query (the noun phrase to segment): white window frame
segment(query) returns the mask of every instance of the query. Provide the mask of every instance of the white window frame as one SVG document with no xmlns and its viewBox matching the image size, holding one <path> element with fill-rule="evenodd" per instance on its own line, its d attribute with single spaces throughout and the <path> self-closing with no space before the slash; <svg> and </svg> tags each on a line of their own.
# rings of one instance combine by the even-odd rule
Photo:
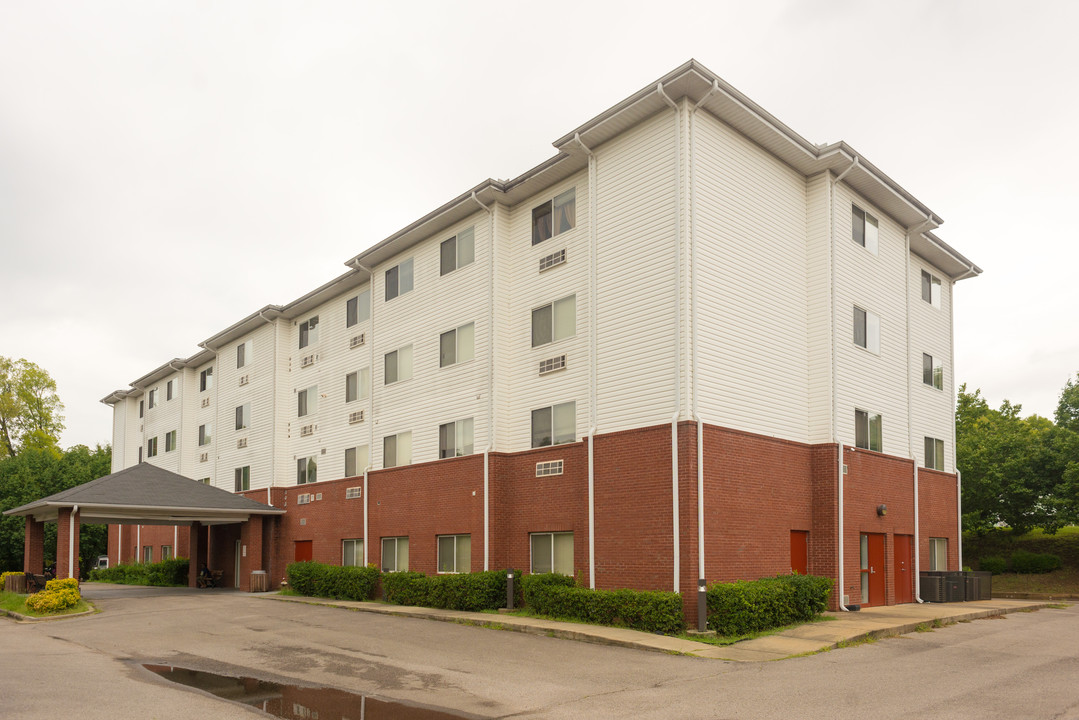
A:
<svg viewBox="0 0 1079 720">
<path fill-rule="evenodd" d="M 408 258 L 385 271 L 384 278 L 385 290 L 384 297 L 386 303 L 406 294 L 414 289 L 414 258 Z"/>
<path fill-rule="evenodd" d="M 342 540 L 342 567 L 363 567 L 363 538 L 347 538 Z"/>
<path fill-rule="evenodd" d="M 943 390 L 943 362 L 939 357 L 935 357 L 927 353 L 923 353 L 923 384 L 937 390 Z"/>
<path fill-rule="evenodd" d="M 296 485 L 311 484 L 317 482 L 317 471 L 318 455 L 312 455 L 310 456 L 297 458 L 297 466 Z"/>
<path fill-rule="evenodd" d="M 178 379 L 174 378 L 167 381 L 166 386 L 166 403 L 174 399 L 178 396 Z"/>
<path fill-rule="evenodd" d="M 575 337 L 576 333 L 576 296 L 573 294 L 543 305 L 533 308 L 531 312 L 531 343 L 533 348 L 540 347 L 556 343 L 562 340 Z M 573 318 L 572 327 L 565 327 L 565 322 L 559 322 L 560 313 L 567 305 L 571 306 Z M 544 339 L 544 334 L 537 335 L 537 326 L 542 330 L 547 330 L 544 325 L 547 321 L 549 317 L 549 340 Z"/>
<path fill-rule="evenodd" d="M 172 545 L 161 545 L 161 562 L 168 560 L 172 558 Z"/>
<path fill-rule="evenodd" d="M 948 543 L 948 538 L 944 537 L 929 537 L 929 547 L 930 571 L 947 571 L 948 567 L 947 555 Z"/>
<path fill-rule="evenodd" d="M 550 199 L 534 207 L 531 214 L 532 244 L 534 246 L 560 234 L 572 230 L 577 227 L 576 220 L 576 186 L 554 196 Z M 569 205 L 573 205 L 573 220 L 568 227 L 556 226 L 555 222 L 558 210 Z M 546 234 L 541 226 L 537 228 L 537 219 L 549 215 L 550 223 Z"/>
<path fill-rule="evenodd" d="M 440 246 L 440 276 L 446 276 L 474 262 L 475 258 L 475 227 L 471 226 L 452 237 L 442 242 Z M 452 258 L 452 268 L 448 266 Z"/>
<path fill-rule="evenodd" d="M 403 572 L 408 571 L 409 557 L 409 536 L 394 536 L 381 538 L 381 572 Z M 389 555 L 393 560 L 392 565 L 386 561 Z M 387 547 L 392 546 L 392 552 L 387 554 Z M 402 553 L 404 561 L 402 568 L 401 565 Z"/>
<path fill-rule="evenodd" d="M 462 574 L 471 572 L 471 534 L 440 535 L 436 537 L 437 559 L 437 574 Z M 443 569 L 452 567 L 449 562 L 443 563 L 443 541 L 452 538 L 453 540 L 453 555 L 452 569 Z M 462 550 L 466 550 L 468 554 L 467 562 L 462 556 Z M 467 568 L 461 570 L 461 566 L 467 564 Z"/>
<path fill-rule="evenodd" d="M 407 381 L 412 379 L 413 363 L 413 346 L 410 344 L 384 354 L 384 385 L 389 385 Z M 394 379 L 390 379 L 391 375 L 390 370 L 392 366 Z"/>
<path fill-rule="evenodd" d="M 204 392 L 213 388 L 213 368 L 212 366 L 205 369 L 200 372 L 200 392 Z"/>
<path fill-rule="evenodd" d="M 944 441 L 940 439 L 924 436 L 924 468 L 942 471 L 944 471 L 945 455 Z"/>
<path fill-rule="evenodd" d="M 370 391 L 370 367 L 365 367 L 346 375 L 345 402 L 348 403 L 368 399 Z"/>
<path fill-rule="evenodd" d="M 534 409 L 531 412 L 531 436 L 532 448 L 545 447 L 576 442 L 576 401 L 571 401 Z M 542 420 L 542 412 L 550 410 L 550 442 L 535 444 L 536 434 L 537 413 L 541 413 L 538 419 Z M 563 420 L 566 415 L 572 414 L 573 420 L 573 433 L 571 438 L 559 440 L 556 435 L 557 415 L 560 411 L 563 415 Z"/>
<path fill-rule="evenodd" d="M 234 484 L 235 492 L 240 492 L 250 490 L 250 466 L 235 467 L 234 474 Z"/>
<path fill-rule="evenodd" d="M 213 436 L 213 422 L 208 422 L 199 426 L 199 435 L 198 444 L 200 448 L 211 444 Z"/>
<path fill-rule="evenodd" d="M 305 417 L 311 415 L 316 414 L 318 410 L 318 386 L 314 385 L 297 391 L 297 417 Z"/>
<path fill-rule="evenodd" d="M 876 452 L 882 452 L 883 438 L 883 430 L 881 414 L 861 409 L 855 409 L 855 447 Z M 874 437 L 874 424 L 876 424 L 876 437 Z"/>
<path fill-rule="evenodd" d="M 148 409 L 153 409 L 157 404 L 157 395 L 159 388 L 153 388 L 148 391 L 148 401 L 147 405 Z"/>
<path fill-rule="evenodd" d="M 355 325 L 370 320 L 371 298 L 370 288 L 349 299 L 346 303 L 346 328 L 355 326 Z"/>
<path fill-rule="evenodd" d="M 933 307 L 939 309 L 941 306 L 942 282 L 940 278 L 926 270 L 921 270 L 921 297 L 923 301 L 928 303 Z"/>
<path fill-rule="evenodd" d="M 440 369 L 472 361 L 475 357 L 475 322 L 465 324 L 446 332 L 440 334 L 439 344 L 440 362 Z M 451 341 L 453 346 L 451 358 L 445 347 L 447 341 Z"/>
<path fill-rule="evenodd" d="M 470 455 L 474 453 L 474 418 L 468 418 L 439 425 L 439 459 Z M 452 437 L 454 446 L 450 451 L 443 442 L 448 440 Z M 451 452 L 454 454 L 446 454 Z"/>
<path fill-rule="evenodd" d="M 412 464 L 412 431 L 407 431 L 383 437 L 383 468 L 400 467 Z"/>
<path fill-rule="evenodd" d="M 244 403 L 236 408 L 237 412 L 236 425 L 235 429 L 240 430 L 249 429 L 251 425 L 251 403 Z"/>
<path fill-rule="evenodd" d="M 303 349 L 309 346 L 317 344 L 319 340 L 319 315 L 314 315 L 307 320 L 299 324 L 299 349 Z"/>
<path fill-rule="evenodd" d="M 552 572 L 574 577 L 574 564 L 573 531 L 569 532 L 539 532 L 530 534 L 530 572 L 534 574 Z M 551 569 L 536 568 L 535 558 L 537 543 L 549 542 L 549 547 L 551 562 Z M 560 568 L 556 559 L 555 545 L 557 539 L 564 541 L 567 536 L 569 540 L 569 566 Z"/>
<path fill-rule="evenodd" d="M 355 477 L 361 475 L 365 469 L 369 467 L 370 460 L 368 444 L 347 448 L 345 449 L 345 468 L 344 477 Z M 349 466 L 351 462 L 352 467 Z"/>
<path fill-rule="evenodd" d="M 177 430 L 167 431 L 165 435 L 165 453 L 171 452 L 177 449 Z"/>
<path fill-rule="evenodd" d="M 236 348 L 237 352 L 237 361 L 236 368 L 239 369 L 244 367 L 250 363 L 253 359 L 252 352 L 253 347 L 252 340 L 248 340 L 238 344 Z"/>
<path fill-rule="evenodd" d="M 870 252 L 874 255 L 878 255 L 879 237 L 879 222 L 876 217 L 856 205 L 852 204 L 852 241 L 856 244 Z M 859 224 L 861 231 L 861 239 L 859 239 Z"/>
<path fill-rule="evenodd" d="M 875 354 L 880 355 L 880 319 L 878 315 L 858 305 L 854 305 L 853 312 L 853 326 L 852 341 L 855 345 Z M 861 329 L 862 339 L 865 343 L 859 341 L 859 329 Z"/>
<path fill-rule="evenodd" d="M 147 458 L 155 457 L 158 453 L 158 440 L 157 435 L 147 440 L 147 447 L 146 454 Z"/>
</svg>

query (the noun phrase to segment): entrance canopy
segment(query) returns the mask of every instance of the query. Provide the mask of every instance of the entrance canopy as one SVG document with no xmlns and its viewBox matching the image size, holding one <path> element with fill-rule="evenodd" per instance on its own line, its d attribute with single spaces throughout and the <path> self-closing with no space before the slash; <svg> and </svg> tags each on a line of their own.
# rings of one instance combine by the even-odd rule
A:
<svg viewBox="0 0 1079 720">
<path fill-rule="evenodd" d="M 205 525 L 246 522 L 252 515 L 282 515 L 285 511 L 199 482 L 148 463 L 141 463 L 126 469 L 7 511 L 5 515 L 32 517 L 37 522 L 57 522 L 62 511 L 66 515 L 77 506 L 80 523 L 100 524 L 190 525 L 195 522 Z"/>
</svg>

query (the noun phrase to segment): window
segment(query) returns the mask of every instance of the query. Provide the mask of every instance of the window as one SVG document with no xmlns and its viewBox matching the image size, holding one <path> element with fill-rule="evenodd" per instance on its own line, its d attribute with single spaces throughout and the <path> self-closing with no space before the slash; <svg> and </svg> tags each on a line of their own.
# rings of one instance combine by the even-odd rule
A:
<svg viewBox="0 0 1079 720">
<path fill-rule="evenodd" d="M 923 353 L 923 383 L 939 390 L 943 389 L 943 371 L 942 362 L 939 358 L 935 359 L 930 355 Z"/>
<path fill-rule="evenodd" d="M 319 319 L 317 315 L 299 324 L 299 350 L 318 342 L 318 327 Z"/>
<path fill-rule="evenodd" d="M 298 399 L 298 417 L 302 417 L 317 412 L 318 398 L 318 393 L 317 386 L 311 386 L 311 387 L 298 391 L 297 395 Z"/>
<path fill-rule="evenodd" d="M 345 449 L 345 470 L 344 477 L 354 477 L 360 474 L 369 467 L 369 450 L 367 445 L 364 445 Z"/>
<path fill-rule="evenodd" d="M 531 421 L 533 448 L 575 442 L 575 427 L 576 415 L 575 402 L 570 402 L 533 410 Z"/>
<path fill-rule="evenodd" d="M 210 476 L 205 478 L 200 479 L 196 482 L 198 482 L 205 485 L 209 485 L 211 484 L 211 480 Z"/>
<path fill-rule="evenodd" d="M 236 365 L 237 369 L 244 367 L 248 363 L 252 360 L 252 341 L 248 340 L 238 345 L 236 349 Z"/>
<path fill-rule="evenodd" d="M 533 574 L 554 572 L 573 577 L 573 532 L 560 532 L 558 533 L 534 533 L 530 535 L 531 545 L 531 570 Z"/>
<path fill-rule="evenodd" d="M 471 562 L 470 551 L 470 535 L 460 535 L 438 536 L 438 573 L 470 573 Z"/>
<path fill-rule="evenodd" d="M 140 444 L 140 446 L 138 449 L 138 463 L 142 464 L 143 460 L 143 449 Z"/>
<path fill-rule="evenodd" d="M 317 455 L 304 458 L 297 458 L 297 484 L 299 485 L 317 482 Z"/>
<path fill-rule="evenodd" d="M 383 468 L 389 468 L 411 464 L 411 451 L 412 441 L 411 432 L 404 432 L 396 435 L 384 436 L 384 449 Z"/>
<path fill-rule="evenodd" d="M 152 409 L 156 406 L 157 402 L 157 396 L 158 390 L 159 389 L 155 388 L 148 391 L 148 408 Z"/>
<path fill-rule="evenodd" d="M 412 376 L 412 346 L 410 345 L 386 354 L 384 366 L 384 384 L 388 385 L 398 382 L 409 380 Z"/>
<path fill-rule="evenodd" d="M 346 539 L 342 541 L 342 566 L 363 566 L 363 539 Z"/>
<path fill-rule="evenodd" d="M 875 255 L 878 249 L 878 223 L 877 219 L 856 206 L 852 205 L 852 238 L 854 242 L 870 251 Z"/>
<path fill-rule="evenodd" d="M 948 538 L 943 538 L 929 537 L 930 555 L 930 571 L 947 571 L 947 554 Z"/>
<path fill-rule="evenodd" d="M 211 367 L 200 372 L 200 392 L 206 391 L 212 388 L 213 382 L 213 368 Z"/>
<path fill-rule="evenodd" d="M 456 364 L 471 361 L 474 357 L 474 334 L 475 330 L 474 323 L 470 323 L 441 334 L 440 339 L 440 367 L 445 367 Z"/>
<path fill-rule="evenodd" d="M 871 450 L 877 452 L 882 452 L 882 423 L 880 414 L 872 414 L 863 410 L 855 410 L 855 447 Z"/>
<path fill-rule="evenodd" d="M 152 563 L 153 559 L 152 546 L 144 546 L 143 551 L 143 563 Z"/>
<path fill-rule="evenodd" d="M 930 303 L 933 307 L 940 308 L 941 304 L 941 280 L 927 271 L 921 270 L 921 294 L 923 301 Z"/>
<path fill-rule="evenodd" d="M 208 445 L 212 442 L 213 428 L 213 423 L 207 423 L 199 426 L 199 438 L 198 443 L 200 447 L 203 446 Z"/>
<path fill-rule="evenodd" d="M 532 245 L 538 244 L 552 237 L 575 227 L 575 187 L 556 196 L 552 200 L 535 207 L 532 212 Z"/>
<path fill-rule="evenodd" d="M 158 437 L 152 437 L 147 442 L 147 449 L 146 454 L 147 458 L 154 457 L 158 454 Z"/>
<path fill-rule="evenodd" d="M 877 354 L 880 352 L 880 320 L 876 314 L 855 306 L 853 311 L 854 329 L 854 343 L 858 346 Z"/>
<path fill-rule="evenodd" d="M 440 274 L 444 276 L 455 270 L 470 264 L 474 261 L 474 227 L 470 227 L 456 236 L 441 243 L 441 257 Z"/>
<path fill-rule="evenodd" d="M 456 457 L 473 454 L 474 449 L 473 440 L 473 419 L 470 418 L 440 425 L 439 432 L 440 444 L 439 459 L 445 458 Z"/>
<path fill-rule="evenodd" d="M 139 404 L 139 417 L 140 419 L 144 417 L 144 401 L 140 399 Z"/>
<path fill-rule="evenodd" d="M 370 305 L 371 297 L 369 289 L 348 300 L 346 304 L 346 327 L 352 327 L 360 322 L 364 322 L 370 319 Z"/>
<path fill-rule="evenodd" d="M 246 403 L 246 404 L 236 407 L 235 416 L 235 429 L 240 430 L 249 428 L 251 423 L 251 407 L 250 403 Z"/>
<path fill-rule="evenodd" d="M 165 438 L 165 452 L 170 452 L 176 449 L 177 431 L 173 430 L 166 433 Z"/>
<path fill-rule="evenodd" d="M 356 372 L 350 373 L 346 376 L 346 386 L 345 399 L 346 403 L 364 399 L 369 398 L 370 382 L 370 368 L 364 368 Z"/>
<path fill-rule="evenodd" d="M 250 489 L 250 466 L 244 466 L 235 469 L 235 492 L 246 491 Z"/>
<path fill-rule="evenodd" d="M 409 537 L 387 537 L 382 539 L 381 568 L 382 572 L 402 572 L 408 570 L 409 542 Z"/>
<path fill-rule="evenodd" d="M 413 259 L 409 258 L 398 265 L 388 269 L 385 273 L 385 300 L 389 301 L 397 297 L 413 290 Z"/>
<path fill-rule="evenodd" d="M 173 400 L 177 393 L 178 387 L 178 379 L 172 379 L 167 381 L 166 388 L 166 401 L 169 401 Z"/>
<path fill-rule="evenodd" d="M 172 558 L 172 546 L 168 545 L 162 545 L 161 548 L 161 560 L 164 561 L 168 560 Z"/>
<path fill-rule="evenodd" d="M 944 470 L 944 444 L 943 440 L 928 437 L 924 437 L 925 458 L 924 467 L 931 469 L 942 471 Z"/>
<path fill-rule="evenodd" d="M 536 347 L 561 340 L 575 335 L 575 294 L 532 310 L 532 347 Z"/>
</svg>

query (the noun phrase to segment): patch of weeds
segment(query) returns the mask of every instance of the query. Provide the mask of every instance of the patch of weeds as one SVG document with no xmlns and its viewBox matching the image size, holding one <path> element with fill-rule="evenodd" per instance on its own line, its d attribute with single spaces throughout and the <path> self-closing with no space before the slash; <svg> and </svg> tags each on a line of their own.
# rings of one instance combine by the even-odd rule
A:
<svg viewBox="0 0 1079 720">
<path fill-rule="evenodd" d="M 1016 611 L 1016 612 L 1027 613 L 1031 613 L 1035 612 L 1040 608 L 1021 608 L 1017 610 Z"/>
<path fill-rule="evenodd" d="M 974 622 L 970 619 L 961 619 L 957 622 L 962 623 L 969 623 Z"/>
<path fill-rule="evenodd" d="M 804 623 L 797 623 L 743 635 L 727 636 L 718 635 L 714 636 L 704 636 L 682 633 L 672 636 L 680 639 L 718 646 L 727 646 L 740 642 L 782 633 L 783 632 L 803 625 L 837 620 L 834 616 L 820 615 Z"/>
<path fill-rule="evenodd" d="M 921 633 L 928 632 L 932 631 L 931 627 L 925 623 L 920 623 L 915 627 L 915 631 Z"/>
<path fill-rule="evenodd" d="M 876 643 L 878 639 L 876 636 L 868 635 L 862 637 L 838 642 L 835 646 L 836 649 L 843 649 Z"/>
<path fill-rule="evenodd" d="M 955 624 L 946 621 L 940 618 L 935 618 L 932 622 L 931 627 L 935 629 L 943 628 L 950 624 Z"/>
<path fill-rule="evenodd" d="M 1066 609 L 1072 605 L 1069 603 L 1054 603 L 1046 606 L 1049 609 Z"/>
</svg>

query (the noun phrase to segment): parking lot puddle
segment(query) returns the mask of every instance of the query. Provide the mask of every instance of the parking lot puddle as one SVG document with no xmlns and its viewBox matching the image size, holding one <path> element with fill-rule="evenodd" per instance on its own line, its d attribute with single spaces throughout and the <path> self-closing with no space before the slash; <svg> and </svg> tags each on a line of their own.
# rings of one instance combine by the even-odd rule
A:
<svg viewBox="0 0 1079 720">
<path fill-rule="evenodd" d="M 230 676 L 166 665 L 143 664 L 143 667 L 175 683 L 203 690 L 223 699 L 239 702 L 259 709 L 274 717 L 304 720 L 458 720 L 467 716 L 368 697 L 332 688 L 316 688 L 284 684 L 247 677 Z"/>
</svg>

